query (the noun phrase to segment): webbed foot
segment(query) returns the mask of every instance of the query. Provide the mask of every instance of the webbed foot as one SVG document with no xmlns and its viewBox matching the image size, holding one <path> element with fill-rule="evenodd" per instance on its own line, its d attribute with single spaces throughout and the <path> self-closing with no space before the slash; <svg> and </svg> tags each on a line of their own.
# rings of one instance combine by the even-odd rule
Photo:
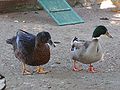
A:
<svg viewBox="0 0 120 90">
<path fill-rule="evenodd" d="M 42 67 L 38 66 L 36 72 L 40 74 L 47 74 L 48 72 L 49 71 L 44 71 L 46 70 Z"/>
<path fill-rule="evenodd" d="M 88 72 L 93 73 L 97 72 L 96 71 L 94 67 L 92 67 L 94 66 L 90 64 L 89 69 L 88 67 Z"/>
</svg>

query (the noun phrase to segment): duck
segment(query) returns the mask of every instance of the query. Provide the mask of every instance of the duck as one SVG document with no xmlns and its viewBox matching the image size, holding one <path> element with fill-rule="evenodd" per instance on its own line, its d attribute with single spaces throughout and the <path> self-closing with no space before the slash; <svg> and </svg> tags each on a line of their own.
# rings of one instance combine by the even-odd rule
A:
<svg viewBox="0 0 120 90">
<path fill-rule="evenodd" d="M 97 71 L 95 69 L 92 64 L 93 63 L 94 63 L 100 60 L 101 60 L 101 59 L 103 56 L 103 52 L 102 48 L 103 49 L 100 44 L 99 41 L 100 36 L 102 35 L 106 35 L 110 38 L 113 38 L 108 31 L 108 30 L 105 26 L 101 25 L 100 25 L 96 27 L 94 31 L 92 36 L 92 40 L 91 41 L 81 40 L 78 38 L 77 37 L 73 38 L 72 42 L 71 40 L 71 45 L 70 54 L 71 58 L 73 61 L 73 66 L 72 64 L 73 68 L 72 67 L 73 71 L 77 71 L 76 72 L 81 70 L 83 69 L 79 66 L 78 68 L 77 63 L 78 62 L 79 62 L 83 64 L 89 64 L 89 66 L 88 71 L 93 73 Z"/>
<path fill-rule="evenodd" d="M 50 59 L 50 45 L 54 46 L 55 48 L 55 45 L 53 41 L 51 40 L 51 36 L 49 32 L 44 31 L 40 32 L 36 35 L 34 35 L 25 31 L 21 29 L 19 29 L 16 34 L 16 36 L 14 36 L 11 38 L 6 40 L 7 45 L 8 44 L 11 44 L 13 47 L 14 52 L 15 56 L 22 64 L 22 71 L 23 75 L 27 75 L 32 74 L 30 70 L 26 67 L 27 65 L 31 66 L 35 66 L 37 67 L 36 72 L 40 74 L 44 74 L 48 72 L 49 71 L 47 71 L 40 65 L 43 65 L 47 63 L 48 63 L 48 62 Z"/>
<path fill-rule="evenodd" d="M 5 90 L 6 86 L 6 80 L 4 76 L 0 74 L 0 90 Z"/>
</svg>

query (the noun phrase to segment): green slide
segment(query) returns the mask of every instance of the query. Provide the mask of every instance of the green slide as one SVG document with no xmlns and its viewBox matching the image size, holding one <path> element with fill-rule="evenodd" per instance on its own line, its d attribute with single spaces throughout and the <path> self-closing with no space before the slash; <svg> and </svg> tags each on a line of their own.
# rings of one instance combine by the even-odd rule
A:
<svg viewBox="0 0 120 90">
<path fill-rule="evenodd" d="M 48 12 L 47 13 L 55 20 L 55 23 L 56 21 L 58 25 L 63 25 L 74 24 L 83 23 L 84 21 L 70 6 L 66 1 L 67 0 L 38 0 L 39 4 L 43 6 L 44 10 Z"/>
</svg>

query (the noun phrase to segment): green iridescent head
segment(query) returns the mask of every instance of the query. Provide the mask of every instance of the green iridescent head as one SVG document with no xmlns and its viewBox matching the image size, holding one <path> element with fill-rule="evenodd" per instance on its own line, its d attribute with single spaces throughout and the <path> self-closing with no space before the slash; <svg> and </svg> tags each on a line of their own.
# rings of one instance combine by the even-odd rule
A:
<svg viewBox="0 0 120 90">
<path fill-rule="evenodd" d="M 102 35 L 106 35 L 111 38 L 113 37 L 108 33 L 108 32 L 107 28 L 105 26 L 99 25 L 101 26 L 97 26 L 97 27 L 94 31 L 92 37 L 95 38 L 100 37 Z"/>
</svg>

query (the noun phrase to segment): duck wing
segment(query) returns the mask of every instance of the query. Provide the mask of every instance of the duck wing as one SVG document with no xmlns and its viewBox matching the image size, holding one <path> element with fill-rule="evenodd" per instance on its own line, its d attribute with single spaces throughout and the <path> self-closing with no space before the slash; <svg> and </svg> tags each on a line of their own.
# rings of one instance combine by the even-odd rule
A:
<svg viewBox="0 0 120 90">
<path fill-rule="evenodd" d="M 79 58 L 81 58 L 84 53 L 85 53 L 89 46 L 91 42 L 92 41 L 79 40 L 78 39 L 72 42 L 71 52 L 70 54 L 71 56 L 70 57 L 74 60 L 78 60 L 76 61 L 82 60 Z"/>
<path fill-rule="evenodd" d="M 35 35 L 34 35 L 22 30 L 19 30 L 16 35 L 17 36 L 13 36 L 12 38 L 6 40 L 7 45 L 8 44 L 11 44 L 13 47 L 14 51 L 18 50 L 22 52 L 21 53 L 25 54 L 29 54 L 32 53 L 33 50 L 35 46 Z"/>
<path fill-rule="evenodd" d="M 18 51 L 19 49 L 22 54 L 27 54 L 28 55 L 32 53 L 34 49 L 35 45 L 35 35 L 34 35 L 22 30 L 20 30 L 17 32 L 16 39 L 16 49 L 17 47 Z"/>
<path fill-rule="evenodd" d="M 71 51 L 75 49 L 83 49 L 81 50 L 86 49 L 89 47 L 89 46 L 91 42 L 92 41 L 79 40 L 75 41 L 72 43 L 72 46 Z"/>
<path fill-rule="evenodd" d="M 85 49 L 87 49 L 91 43 L 91 41 L 86 41 L 84 44 Z"/>
</svg>

